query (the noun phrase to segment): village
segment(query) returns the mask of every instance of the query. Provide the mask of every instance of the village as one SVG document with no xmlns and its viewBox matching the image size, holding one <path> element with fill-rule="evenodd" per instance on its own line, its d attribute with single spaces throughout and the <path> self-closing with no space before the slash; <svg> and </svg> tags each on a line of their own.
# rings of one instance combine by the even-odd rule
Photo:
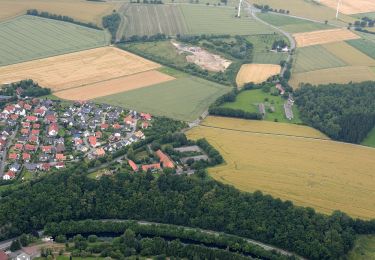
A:
<svg viewBox="0 0 375 260">
<path fill-rule="evenodd" d="M 101 158 L 108 157 L 115 152 L 145 138 L 144 130 L 152 126 L 153 118 L 151 114 L 132 111 L 127 111 L 122 108 L 104 104 L 96 104 L 91 102 L 79 101 L 66 103 L 56 100 L 34 98 L 30 99 L 25 98 L 6 105 L 0 115 L 0 125 L 1 129 L 0 140 L 0 176 L 4 181 L 12 180 L 22 173 L 31 175 L 36 172 L 45 172 L 62 169 L 70 164 L 84 160 L 94 162 L 96 167 Z M 123 156 L 132 170 L 136 172 L 140 170 L 145 172 L 150 171 L 154 172 L 167 168 L 173 169 L 177 166 L 170 158 L 159 149 L 154 153 L 160 160 L 149 164 L 138 165 L 133 161 Z"/>
</svg>

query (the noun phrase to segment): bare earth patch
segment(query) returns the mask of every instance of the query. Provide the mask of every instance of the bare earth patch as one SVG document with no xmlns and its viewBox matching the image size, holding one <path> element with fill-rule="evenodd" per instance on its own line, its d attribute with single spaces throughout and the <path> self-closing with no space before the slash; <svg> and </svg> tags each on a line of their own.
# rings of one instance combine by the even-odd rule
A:
<svg viewBox="0 0 375 260">
<path fill-rule="evenodd" d="M 232 62 L 223 58 L 219 55 L 213 54 L 199 47 L 193 47 L 172 41 L 171 43 L 176 47 L 180 54 L 185 53 L 190 53 L 186 56 L 186 60 L 190 63 L 193 63 L 206 70 L 216 72 L 225 71 L 229 67 Z"/>
<path fill-rule="evenodd" d="M 100 82 L 111 79 L 130 75 L 155 69 L 160 67 L 160 65 L 128 52 L 112 47 L 103 47 L 84 51 L 37 60 L 1 67 L 0 68 L 0 83 L 9 83 L 19 81 L 25 79 L 32 79 L 40 84 L 41 86 L 50 88 L 54 91 L 58 91 L 66 89 Z"/>
<path fill-rule="evenodd" d="M 375 10 L 375 1 L 373 0 L 342 0 L 341 3 L 339 10 L 341 13 L 349 15 L 354 14 L 361 13 L 374 12 Z M 337 0 L 320 0 L 320 3 L 336 10 L 337 6 Z"/>
<path fill-rule="evenodd" d="M 345 29 L 333 29 L 329 30 L 325 30 L 302 33 L 297 33 L 292 35 L 295 39 L 298 47 L 303 47 L 307 46 L 337 42 L 354 39 L 359 39 L 360 37 L 349 30 Z"/>
<path fill-rule="evenodd" d="M 237 75 L 236 80 L 238 86 L 240 87 L 247 83 L 253 82 L 254 83 L 259 83 L 263 82 L 273 75 L 276 75 L 280 73 L 281 69 L 280 65 L 270 64 L 245 64 L 241 66 L 240 70 Z"/>
<path fill-rule="evenodd" d="M 161 83 L 175 79 L 175 78 L 163 73 L 154 70 L 140 73 L 133 75 L 118 78 L 93 84 L 75 88 L 69 89 L 54 93 L 54 95 L 59 97 L 63 99 L 72 100 L 88 100 L 96 98 L 110 95 L 141 88 Z"/>
</svg>

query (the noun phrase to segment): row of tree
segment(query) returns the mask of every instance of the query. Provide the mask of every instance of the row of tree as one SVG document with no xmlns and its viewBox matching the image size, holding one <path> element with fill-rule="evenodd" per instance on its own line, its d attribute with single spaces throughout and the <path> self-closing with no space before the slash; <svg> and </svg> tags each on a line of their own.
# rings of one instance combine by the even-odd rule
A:
<svg viewBox="0 0 375 260">
<path fill-rule="evenodd" d="M 326 134 L 333 139 L 353 143 L 360 143 L 375 126 L 375 82 L 364 82 L 360 83 L 338 84 L 321 85 L 316 87 L 309 84 L 304 84 L 295 92 L 296 104 L 298 105 L 302 119 L 311 126 L 318 129 Z"/>
<path fill-rule="evenodd" d="M 48 12 L 44 11 L 41 12 L 36 9 L 31 9 L 27 10 L 27 15 L 30 15 L 42 17 L 50 19 L 73 23 L 79 25 L 87 27 L 101 30 L 101 28 L 96 25 L 92 23 L 87 23 L 79 21 L 76 20 L 68 16 L 59 15 L 55 14 L 52 14 Z"/>
<path fill-rule="evenodd" d="M 203 244 L 205 246 L 226 249 L 241 254 L 247 255 L 261 259 L 288 259 L 289 257 L 281 255 L 274 251 L 266 250 L 259 246 L 252 244 L 240 237 L 221 233 L 220 235 L 214 234 L 197 229 L 188 228 L 165 224 L 153 224 L 149 223 L 145 224 L 140 224 L 134 221 L 115 221 L 86 220 L 82 221 L 65 221 L 58 223 L 53 223 L 47 224 L 44 230 L 46 234 L 56 237 L 56 241 L 62 242 L 66 242 L 66 237 L 70 237 L 79 234 L 86 236 L 88 236 L 89 240 L 94 240 L 92 234 L 99 235 L 105 234 L 108 235 L 116 235 L 124 233 L 125 230 L 131 229 L 137 235 L 151 237 L 159 237 L 171 239 L 179 239 L 187 243 Z"/>
<path fill-rule="evenodd" d="M 26 80 L 23 80 L 19 82 L 11 83 L 12 84 L 3 85 L 1 89 L 0 90 L 0 95 L 16 97 L 16 96 L 27 97 L 37 97 L 51 94 L 51 89 L 42 87 L 37 83 L 30 79 Z"/>
</svg>

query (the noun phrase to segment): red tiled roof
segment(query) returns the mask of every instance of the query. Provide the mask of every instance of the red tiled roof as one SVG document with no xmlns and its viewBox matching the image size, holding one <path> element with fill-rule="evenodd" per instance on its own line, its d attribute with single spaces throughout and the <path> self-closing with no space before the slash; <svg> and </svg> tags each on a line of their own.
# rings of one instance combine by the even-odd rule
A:
<svg viewBox="0 0 375 260">
<path fill-rule="evenodd" d="M 142 165 L 142 170 L 146 172 L 150 169 L 150 170 L 155 169 L 161 169 L 160 163 L 155 163 L 157 164 Z"/>
<path fill-rule="evenodd" d="M 129 164 L 133 171 L 137 172 L 139 169 L 137 165 L 131 160 L 128 160 L 128 164 Z"/>
<path fill-rule="evenodd" d="M 31 157 L 31 155 L 27 153 L 23 153 L 23 160 L 29 160 Z"/>
<path fill-rule="evenodd" d="M 14 153 L 10 153 L 8 156 L 8 158 L 12 160 L 16 160 L 18 157 L 18 155 Z"/>
<path fill-rule="evenodd" d="M 15 178 L 15 173 L 13 171 L 9 171 L 4 175 L 8 175 L 11 179 Z"/>
<path fill-rule="evenodd" d="M 141 117 L 146 120 L 151 120 L 152 117 L 151 114 L 147 113 L 141 113 Z"/>
<path fill-rule="evenodd" d="M 23 128 L 25 129 L 21 129 L 21 134 L 26 135 L 30 134 L 29 133 L 29 129 Z"/>
<path fill-rule="evenodd" d="M 40 128 L 40 124 L 35 123 L 35 125 L 34 123 L 32 127 L 35 129 L 39 129 Z"/>
<path fill-rule="evenodd" d="M 51 152 L 52 148 L 52 146 L 42 146 L 41 148 L 43 152 Z"/>
<path fill-rule="evenodd" d="M 15 149 L 20 150 L 24 149 L 23 148 L 23 144 L 17 143 L 15 145 Z"/>
<path fill-rule="evenodd" d="M 117 123 L 113 125 L 113 128 L 116 129 L 120 129 L 121 127 L 121 125 Z"/>
<path fill-rule="evenodd" d="M 62 161 L 66 159 L 64 155 L 65 154 L 56 154 L 56 159 Z"/>
<path fill-rule="evenodd" d="M 38 120 L 39 119 L 35 116 L 27 116 L 26 119 L 28 121 L 34 122 Z"/>
<path fill-rule="evenodd" d="M 169 157 L 165 154 L 159 149 L 156 153 L 156 154 L 159 158 L 161 163 L 162 163 L 164 168 L 174 168 L 174 164 Z"/>
<path fill-rule="evenodd" d="M 29 151 L 33 151 L 36 150 L 36 146 L 35 145 L 27 144 L 25 146 L 25 150 Z"/>
<path fill-rule="evenodd" d="M 103 123 L 105 124 L 101 124 L 100 128 L 103 129 L 107 129 L 109 126 L 110 125 Z"/>
<path fill-rule="evenodd" d="M 96 149 L 96 155 L 99 156 L 104 156 L 105 154 L 105 152 L 103 148 L 100 148 Z"/>
<path fill-rule="evenodd" d="M 91 146 L 96 146 L 97 142 L 97 138 L 94 136 L 89 136 L 88 140 Z"/>
<path fill-rule="evenodd" d="M 39 135 L 40 131 L 41 130 L 33 129 L 31 132 L 32 135 Z"/>
<path fill-rule="evenodd" d="M 29 128 L 30 126 L 30 122 L 22 122 L 22 126 L 25 128 Z"/>
<path fill-rule="evenodd" d="M 32 142 L 37 142 L 38 141 L 38 137 L 34 135 L 32 135 L 29 137 L 29 141 Z"/>
<path fill-rule="evenodd" d="M 24 104 L 23 108 L 24 106 L 24 109 L 29 110 L 32 108 L 31 105 L 27 104 Z"/>
<path fill-rule="evenodd" d="M 10 114 L 10 117 L 12 120 L 16 120 L 20 117 L 16 114 L 12 114 L 11 116 Z"/>
<path fill-rule="evenodd" d="M 95 133 L 95 135 L 97 138 L 101 138 L 102 137 L 102 133 L 98 131 L 98 132 Z"/>
</svg>

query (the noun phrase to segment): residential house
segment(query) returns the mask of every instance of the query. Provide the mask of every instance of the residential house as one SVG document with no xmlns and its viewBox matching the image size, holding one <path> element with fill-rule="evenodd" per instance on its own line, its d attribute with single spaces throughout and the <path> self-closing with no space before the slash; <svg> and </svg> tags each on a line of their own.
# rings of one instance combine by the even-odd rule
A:
<svg viewBox="0 0 375 260">
<path fill-rule="evenodd" d="M 10 180 L 14 179 L 16 175 L 15 176 L 15 172 L 11 171 L 9 171 L 3 175 L 3 180 Z"/>
<path fill-rule="evenodd" d="M 141 113 L 140 115 L 143 120 L 145 120 L 150 121 L 152 118 L 151 114 L 145 113 Z"/>
<path fill-rule="evenodd" d="M 95 147 L 99 144 L 97 144 L 97 140 L 96 136 L 89 136 L 88 140 L 90 145 L 93 147 Z"/>
<path fill-rule="evenodd" d="M 31 155 L 28 153 L 23 153 L 22 160 L 23 158 L 23 161 L 29 162 L 31 158 Z"/>
<path fill-rule="evenodd" d="M 59 129 L 57 124 L 55 123 L 53 123 L 49 126 L 48 131 L 48 135 L 51 136 L 57 136 Z"/>
<path fill-rule="evenodd" d="M 21 166 L 21 165 L 17 163 L 13 163 L 9 168 L 10 171 L 14 172 L 18 172 L 20 170 Z"/>
<path fill-rule="evenodd" d="M 103 148 L 98 148 L 98 150 L 97 148 L 95 152 L 96 156 L 101 157 L 105 155 L 105 152 Z"/>
<path fill-rule="evenodd" d="M 55 159 L 58 161 L 62 161 L 66 160 L 66 156 L 63 156 L 65 155 L 61 153 L 57 153 Z"/>
</svg>

